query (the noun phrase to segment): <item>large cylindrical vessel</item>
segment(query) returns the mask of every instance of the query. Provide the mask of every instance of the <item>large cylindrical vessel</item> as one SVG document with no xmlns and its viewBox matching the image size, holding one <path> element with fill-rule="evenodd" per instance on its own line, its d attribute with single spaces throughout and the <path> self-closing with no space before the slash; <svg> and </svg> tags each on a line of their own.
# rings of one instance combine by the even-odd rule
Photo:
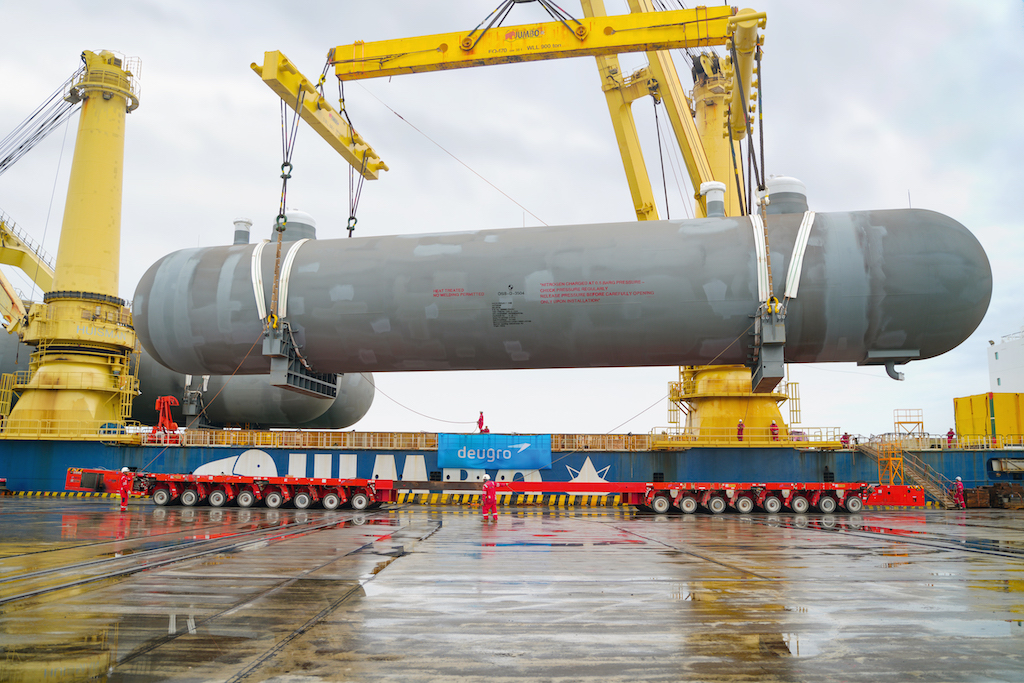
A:
<svg viewBox="0 0 1024 683">
<path fill-rule="evenodd" d="M 749 218 L 708 219 L 568 226 L 296 242 L 283 245 L 279 293 L 280 317 L 289 323 L 302 354 L 319 373 L 575 367 L 746 364 L 764 273 L 758 257 L 761 228 Z M 992 280 L 988 259 L 975 237 L 957 221 L 932 211 L 908 210 L 767 215 L 769 249 L 774 295 L 783 300 L 789 276 L 799 277 L 799 291 L 787 305 L 785 358 L 789 362 L 868 361 L 869 357 L 928 358 L 949 351 L 969 336 L 982 319 L 990 299 Z M 262 320 L 270 311 L 275 263 L 273 244 L 186 249 L 161 258 L 143 277 L 135 293 L 134 314 L 138 335 L 153 358 L 179 372 L 197 374 L 266 373 L 270 362 L 261 353 Z M 795 258 L 803 268 L 789 268 Z"/>
</svg>

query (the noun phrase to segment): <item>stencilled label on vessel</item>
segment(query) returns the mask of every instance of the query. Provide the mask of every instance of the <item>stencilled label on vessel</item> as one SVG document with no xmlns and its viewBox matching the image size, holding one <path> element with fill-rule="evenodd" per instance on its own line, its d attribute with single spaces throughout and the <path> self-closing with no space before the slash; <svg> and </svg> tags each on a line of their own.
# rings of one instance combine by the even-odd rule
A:
<svg viewBox="0 0 1024 683">
<path fill-rule="evenodd" d="M 621 280 L 586 280 L 567 282 L 558 282 L 540 283 L 540 304 L 561 304 L 600 303 L 614 297 L 625 297 L 650 296 L 654 294 L 653 290 L 644 289 L 644 282 L 638 279 L 634 280 L 625 279 Z"/>
</svg>

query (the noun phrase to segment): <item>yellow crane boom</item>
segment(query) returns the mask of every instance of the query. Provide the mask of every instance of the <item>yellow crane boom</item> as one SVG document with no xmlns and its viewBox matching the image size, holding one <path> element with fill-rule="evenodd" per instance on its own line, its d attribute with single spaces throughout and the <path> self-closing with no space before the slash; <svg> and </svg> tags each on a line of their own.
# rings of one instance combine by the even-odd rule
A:
<svg viewBox="0 0 1024 683">
<path fill-rule="evenodd" d="M 315 85 L 300 72 L 281 51 L 265 52 L 264 64 L 251 63 L 251 67 L 263 80 L 272 89 L 359 172 L 368 180 L 377 179 L 380 171 L 388 171 L 388 167 L 378 155 L 332 106 L 320 94 Z"/>
<path fill-rule="evenodd" d="M 492 28 L 477 40 L 469 38 L 469 32 L 438 34 L 429 36 L 372 42 L 362 42 L 334 47 L 327 55 L 339 80 L 351 80 L 557 58 L 608 55 L 623 53 L 724 45 L 733 9 L 725 5 L 684 10 L 614 16 L 594 16 L 581 20 L 574 31 L 561 21 Z"/>
</svg>

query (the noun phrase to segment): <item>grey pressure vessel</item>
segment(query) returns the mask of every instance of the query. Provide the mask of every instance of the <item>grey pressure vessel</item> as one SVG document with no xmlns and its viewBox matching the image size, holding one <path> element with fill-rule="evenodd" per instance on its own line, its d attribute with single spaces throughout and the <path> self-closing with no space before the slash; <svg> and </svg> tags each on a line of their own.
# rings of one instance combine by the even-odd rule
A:
<svg viewBox="0 0 1024 683">
<path fill-rule="evenodd" d="M 355 424 L 368 412 L 376 391 L 370 374 L 352 373 L 338 377 L 338 392 L 335 398 L 321 398 L 299 393 L 271 385 L 268 375 L 211 375 L 207 377 L 194 376 L 189 383 L 186 375 L 168 369 L 153 360 L 143 348 L 140 357 L 140 394 L 133 402 L 133 418 L 145 424 L 156 424 L 159 416 L 155 406 L 157 397 L 171 395 L 181 400 L 186 389 L 201 390 L 204 422 L 215 427 L 243 424 L 261 428 L 307 428 L 342 429 Z M 172 411 L 182 426 L 193 426 L 188 418 L 180 417 L 181 407 Z"/>
<path fill-rule="evenodd" d="M 244 424 L 262 427 L 340 429 L 353 425 L 366 415 L 376 394 L 371 374 L 351 373 L 338 377 L 338 392 L 336 398 L 317 398 L 273 386 L 266 375 L 194 377 L 190 386 L 203 389 L 204 416 L 208 424 L 215 427 Z M 153 360 L 144 349 L 140 352 L 139 367 L 140 393 L 133 399 L 132 418 L 145 424 L 156 425 L 159 415 L 155 405 L 157 397 L 169 395 L 181 400 L 186 388 L 186 376 L 168 369 Z M 0 374 L 29 370 L 30 357 L 36 348 L 20 342 L 17 336 L 0 329 Z M 180 426 L 189 426 L 179 407 L 171 410 Z"/>
<path fill-rule="evenodd" d="M 283 245 L 279 294 L 281 319 L 288 321 L 302 354 L 317 372 L 367 372 L 573 367 L 731 364 L 748 362 L 755 314 L 768 282 L 757 246 L 764 231 L 747 217 L 485 230 L 467 232 L 291 242 Z M 956 220 L 930 211 L 905 209 L 856 212 L 775 214 L 766 216 L 773 294 L 781 300 L 791 291 L 787 309 L 785 359 L 789 362 L 870 362 L 873 357 L 905 360 L 938 356 L 966 340 L 983 318 L 991 295 L 992 277 L 988 259 L 977 239 Z M 175 371 L 196 374 L 266 373 L 270 360 L 261 354 L 262 319 L 270 313 L 275 263 L 273 244 L 184 249 L 160 259 L 141 279 L 134 297 L 134 318 L 140 341 L 156 360 Z"/>
</svg>

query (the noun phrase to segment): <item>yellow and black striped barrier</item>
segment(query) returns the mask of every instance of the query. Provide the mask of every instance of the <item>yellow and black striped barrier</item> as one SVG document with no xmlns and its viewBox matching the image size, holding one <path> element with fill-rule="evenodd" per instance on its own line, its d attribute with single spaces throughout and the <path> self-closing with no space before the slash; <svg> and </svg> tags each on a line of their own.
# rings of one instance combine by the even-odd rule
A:
<svg viewBox="0 0 1024 683">
<path fill-rule="evenodd" d="M 42 497 L 65 498 L 121 498 L 118 493 L 63 491 L 65 492 L 27 491 L 3 491 L 0 495 L 15 497 Z M 132 494 L 130 498 L 138 498 L 142 496 Z"/>
</svg>

